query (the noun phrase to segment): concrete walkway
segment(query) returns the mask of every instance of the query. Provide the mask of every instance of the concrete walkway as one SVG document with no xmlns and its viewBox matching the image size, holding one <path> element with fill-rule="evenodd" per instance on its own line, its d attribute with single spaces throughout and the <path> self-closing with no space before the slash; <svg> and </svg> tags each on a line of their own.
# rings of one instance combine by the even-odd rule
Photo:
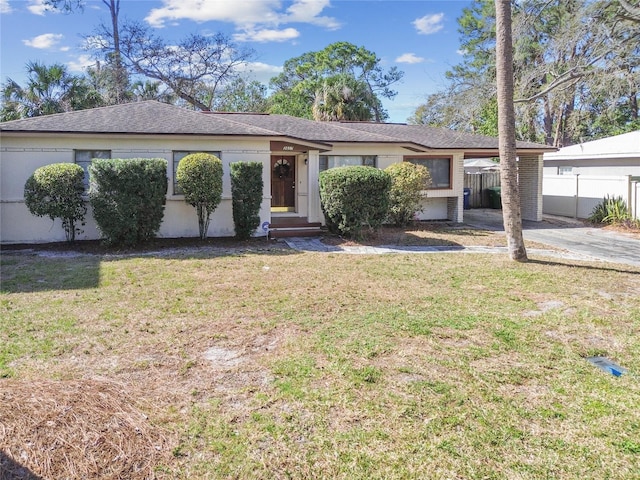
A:
<svg viewBox="0 0 640 480">
<path fill-rule="evenodd" d="M 530 255 L 590 261 L 601 261 L 640 266 L 640 240 L 624 234 L 586 226 L 580 221 L 558 217 L 545 217 L 543 222 L 523 222 L 523 234 L 526 240 L 534 241 L 564 251 L 540 249 L 526 249 Z M 335 246 L 324 244 L 318 237 L 283 238 L 290 248 L 301 251 L 349 254 L 358 254 L 419 253 L 423 254 L 434 253 L 508 253 L 506 247 L 487 247 L 475 246 L 467 247 L 455 246 L 430 247 L 414 246 Z M 498 232 L 504 232 L 501 210 L 483 209 L 473 209 L 464 212 L 465 223 L 476 228 Z"/>
</svg>

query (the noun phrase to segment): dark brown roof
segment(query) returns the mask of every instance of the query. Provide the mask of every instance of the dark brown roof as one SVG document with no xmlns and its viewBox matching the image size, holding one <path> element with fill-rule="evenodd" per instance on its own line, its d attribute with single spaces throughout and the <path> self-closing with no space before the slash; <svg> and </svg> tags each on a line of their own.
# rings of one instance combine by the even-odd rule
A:
<svg viewBox="0 0 640 480">
<path fill-rule="evenodd" d="M 309 141 L 334 143 L 338 142 L 375 143 L 397 143 L 399 139 L 372 132 L 360 131 L 349 127 L 349 125 L 336 122 L 320 122 L 286 115 L 268 114 L 222 113 L 217 112 L 208 114 L 211 116 L 231 119 L 244 124 L 277 131 L 284 135 Z"/>
<path fill-rule="evenodd" d="M 402 141 L 416 143 L 434 149 L 487 149 L 494 150 L 498 148 L 498 138 L 479 135 L 423 125 L 392 124 L 360 122 L 350 122 L 342 124 L 356 130 L 390 136 Z M 516 146 L 520 149 L 536 149 L 555 150 L 555 148 L 535 143 L 518 141 Z"/>
<path fill-rule="evenodd" d="M 421 151 L 432 149 L 457 149 L 480 152 L 496 152 L 498 148 L 498 138 L 476 135 L 420 125 L 390 124 L 359 122 L 320 122 L 283 115 L 236 113 L 204 113 L 154 101 L 145 101 L 106 107 L 30 118 L 0 123 L 0 132 L 88 133 L 176 135 L 194 135 L 283 137 L 324 144 L 345 143 L 381 143 L 402 145 L 412 150 Z M 518 149 L 542 152 L 557 150 L 546 145 L 524 142 L 517 142 Z"/>
<path fill-rule="evenodd" d="M 213 115 L 204 115 L 200 112 L 155 101 L 145 101 L 36 117 L 0 123 L 0 131 L 7 132 L 93 133 L 130 134 L 171 134 L 206 135 L 280 136 L 279 133 L 240 123 Z"/>
</svg>

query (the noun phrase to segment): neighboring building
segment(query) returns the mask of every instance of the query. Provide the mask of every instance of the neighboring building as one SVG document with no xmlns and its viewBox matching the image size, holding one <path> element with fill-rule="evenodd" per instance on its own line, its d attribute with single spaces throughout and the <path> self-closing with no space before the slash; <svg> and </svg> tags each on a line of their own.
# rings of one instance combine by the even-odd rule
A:
<svg viewBox="0 0 640 480">
<path fill-rule="evenodd" d="M 161 237 L 198 236 L 198 226 L 193 208 L 185 202 L 175 183 L 175 170 L 180 159 L 190 152 L 213 152 L 222 159 L 224 172 L 223 199 L 213 215 L 209 232 L 209 236 L 232 236 L 234 232 L 232 215 L 229 163 L 254 160 L 263 164 L 264 195 L 260 215 L 261 221 L 273 224 L 282 219 L 296 219 L 306 222 L 324 222 L 320 204 L 318 177 L 321 170 L 343 165 L 369 165 L 380 168 L 402 161 L 424 164 L 430 170 L 433 183 L 425 198 L 422 219 L 447 219 L 457 222 L 463 221 L 463 162 L 465 158 L 494 157 L 498 155 L 497 139 L 424 126 L 395 124 L 318 122 L 281 115 L 198 112 L 153 101 L 147 101 L 0 123 L 1 144 L 0 149 L 0 242 L 5 243 L 62 241 L 65 237 L 62 228 L 48 219 L 32 216 L 24 204 L 23 189 L 27 179 L 39 166 L 61 162 L 75 162 L 87 168 L 92 159 L 111 158 L 165 158 L 168 162 L 168 189 L 164 220 L 159 233 Z M 532 143 L 518 142 L 519 173 L 523 219 L 539 221 L 542 217 L 542 154 L 554 148 Z M 84 232 L 78 239 L 98 239 L 99 235 L 89 210 Z M 260 228 L 255 234 L 265 234 Z"/>
<path fill-rule="evenodd" d="M 544 153 L 543 209 L 544 213 L 585 219 L 589 217 L 596 206 L 603 201 L 603 197 L 620 197 L 625 201 L 632 216 L 640 219 L 640 130 L 628 133 L 562 148 L 555 152 Z"/>
<path fill-rule="evenodd" d="M 574 174 L 587 175 L 625 175 L 640 176 L 640 130 L 632 132 L 562 148 L 554 152 L 545 152 L 544 157 L 544 175 L 570 175 Z"/>
<path fill-rule="evenodd" d="M 500 164 L 492 160 L 484 158 L 477 158 L 473 159 L 464 159 L 464 172 L 470 174 L 480 174 L 490 172 L 500 172 Z"/>
</svg>

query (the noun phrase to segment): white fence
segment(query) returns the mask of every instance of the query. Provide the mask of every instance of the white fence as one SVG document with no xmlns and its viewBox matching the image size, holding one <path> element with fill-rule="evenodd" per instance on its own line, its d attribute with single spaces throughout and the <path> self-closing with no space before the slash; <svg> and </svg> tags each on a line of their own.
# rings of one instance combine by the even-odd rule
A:
<svg viewBox="0 0 640 480">
<path fill-rule="evenodd" d="M 595 206 L 602 202 L 604 196 L 617 197 L 622 197 L 626 203 L 632 216 L 640 219 L 640 184 L 638 177 L 624 176 L 557 175 L 544 175 L 543 180 L 543 213 L 548 214 L 585 219 L 590 216 Z"/>
</svg>

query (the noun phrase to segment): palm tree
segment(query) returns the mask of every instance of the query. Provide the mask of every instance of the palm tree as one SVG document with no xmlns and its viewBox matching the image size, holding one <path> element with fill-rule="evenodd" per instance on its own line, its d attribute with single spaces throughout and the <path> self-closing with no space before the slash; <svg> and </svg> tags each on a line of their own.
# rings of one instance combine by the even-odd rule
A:
<svg viewBox="0 0 640 480">
<path fill-rule="evenodd" d="M 89 108 L 101 105 L 102 100 L 99 94 L 86 81 L 84 77 L 69 74 L 66 67 L 60 64 L 55 64 L 49 67 L 37 62 L 29 62 L 26 66 L 28 77 L 26 86 L 22 87 L 16 82 L 9 78 L 2 88 L 2 108 L 0 115 L 2 121 L 45 115 Z"/>
<path fill-rule="evenodd" d="M 314 103 L 312 109 L 314 119 L 322 121 L 338 121 L 342 120 L 361 121 L 368 121 L 374 119 L 374 104 L 377 99 L 373 98 L 366 84 L 348 75 L 338 75 L 324 80 L 320 89 L 316 91 Z"/>
<path fill-rule="evenodd" d="M 512 260 L 523 262 L 528 261 L 522 233 L 522 222 L 519 191 L 517 175 L 514 96 L 513 56 L 512 47 L 511 0 L 495 0 L 496 10 L 496 62 L 499 146 L 501 171 L 501 191 L 504 227 L 507 238 L 509 255 Z"/>
<path fill-rule="evenodd" d="M 164 103 L 173 104 L 177 101 L 177 96 L 167 88 L 162 88 L 162 83 L 158 81 L 153 81 L 145 80 L 144 82 L 140 81 L 135 82 L 132 86 L 133 90 L 132 91 L 134 97 L 137 101 L 152 100 L 156 100 Z"/>
</svg>

